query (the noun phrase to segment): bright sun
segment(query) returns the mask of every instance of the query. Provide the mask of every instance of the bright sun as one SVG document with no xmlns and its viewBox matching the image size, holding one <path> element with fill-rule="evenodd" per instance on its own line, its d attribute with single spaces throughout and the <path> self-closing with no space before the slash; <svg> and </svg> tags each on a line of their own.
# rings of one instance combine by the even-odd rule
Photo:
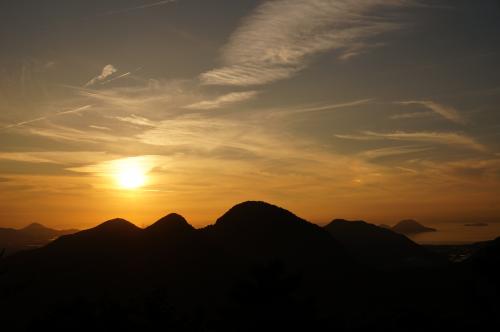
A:
<svg viewBox="0 0 500 332">
<path fill-rule="evenodd" d="M 125 160 L 117 166 L 116 178 L 118 183 L 122 188 L 129 189 L 135 189 L 143 186 L 146 182 L 147 178 L 145 169 L 138 163 L 130 160 Z"/>
</svg>

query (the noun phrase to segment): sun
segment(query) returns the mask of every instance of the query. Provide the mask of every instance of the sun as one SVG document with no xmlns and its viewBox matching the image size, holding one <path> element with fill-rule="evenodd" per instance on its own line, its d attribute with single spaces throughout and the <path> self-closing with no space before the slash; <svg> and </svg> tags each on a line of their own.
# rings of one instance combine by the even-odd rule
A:
<svg viewBox="0 0 500 332">
<path fill-rule="evenodd" d="M 118 164 L 115 176 L 119 186 L 125 189 L 136 189 L 145 185 L 147 180 L 146 170 L 138 163 L 132 160 L 125 160 Z"/>
</svg>

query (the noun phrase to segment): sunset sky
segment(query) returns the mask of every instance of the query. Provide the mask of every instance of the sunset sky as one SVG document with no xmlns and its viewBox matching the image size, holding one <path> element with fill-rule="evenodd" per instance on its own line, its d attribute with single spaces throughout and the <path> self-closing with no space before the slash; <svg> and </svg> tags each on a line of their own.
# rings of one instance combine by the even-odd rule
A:
<svg viewBox="0 0 500 332">
<path fill-rule="evenodd" d="M 286 208 L 313 222 L 325 222 L 337 217 L 391 224 L 403 218 L 414 218 L 430 225 L 441 222 L 500 222 L 500 7 L 498 0 L 460 0 L 438 1 L 408 0 L 212 0 L 157 1 L 153 0 L 37 0 L 1 1 L 0 7 L 0 227 L 20 227 L 35 221 L 54 227 L 89 227 L 112 217 L 123 217 L 143 227 L 169 212 L 179 212 L 198 228 L 213 221 L 234 204 L 247 200 L 263 200 Z"/>
</svg>

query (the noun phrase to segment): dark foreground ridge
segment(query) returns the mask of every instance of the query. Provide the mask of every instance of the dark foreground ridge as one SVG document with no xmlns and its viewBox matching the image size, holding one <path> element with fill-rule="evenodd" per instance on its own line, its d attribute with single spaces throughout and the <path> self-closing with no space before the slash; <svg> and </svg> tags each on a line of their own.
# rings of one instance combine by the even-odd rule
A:
<svg viewBox="0 0 500 332">
<path fill-rule="evenodd" d="M 212 225 L 199 229 L 192 227 L 181 215 L 171 213 L 143 230 L 123 219 L 109 220 L 93 228 L 61 237 L 41 248 L 20 252 L 0 260 L 0 320 L 4 331 L 118 331 L 260 331 L 264 330 L 343 331 L 427 331 L 437 328 L 458 331 L 480 330 L 487 324 L 498 324 L 499 300 L 499 239 L 485 244 L 473 255 L 463 262 L 454 264 L 396 232 L 361 221 L 335 220 L 323 228 L 309 222 L 284 209 L 262 202 L 245 202 L 232 207 Z"/>
</svg>

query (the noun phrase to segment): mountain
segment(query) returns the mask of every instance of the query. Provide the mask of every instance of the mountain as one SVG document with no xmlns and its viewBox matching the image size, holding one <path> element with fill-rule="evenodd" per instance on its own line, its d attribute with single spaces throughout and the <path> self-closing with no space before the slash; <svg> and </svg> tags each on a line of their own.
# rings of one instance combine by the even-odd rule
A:
<svg viewBox="0 0 500 332">
<path fill-rule="evenodd" d="M 185 218 L 180 215 L 175 213 L 171 213 L 160 219 L 145 229 L 145 232 L 155 236 L 168 236 L 172 234 L 176 235 L 194 232 L 195 228 L 188 223 Z"/>
<path fill-rule="evenodd" d="M 55 230 L 38 223 L 33 223 L 21 229 L 4 228 L 0 228 L 0 248 L 4 248 L 7 254 L 12 254 L 15 252 L 22 250 L 31 249 L 45 245 L 57 238 L 63 235 L 70 234 L 77 232 L 75 229 L 63 230 Z"/>
<path fill-rule="evenodd" d="M 488 298 L 476 293 L 470 280 L 480 282 L 482 278 L 468 277 L 484 264 L 471 264 L 462 269 L 438 264 L 441 260 L 401 234 L 361 221 L 334 220 L 325 227 L 319 227 L 280 207 L 263 202 L 249 201 L 235 205 L 209 226 L 196 230 L 180 214 L 169 214 L 143 229 L 123 219 L 112 219 L 90 229 L 63 236 L 40 248 L 25 251 L 0 259 L 0 315 L 4 329 L 12 331 L 49 329 L 53 331 L 123 330 L 158 331 L 254 331 L 271 327 L 275 330 L 350 331 L 383 330 L 390 331 L 427 330 L 429 326 L 444 326 L 459 330 L 471 330 L 480 322 L 490 322 L 498 316 L 488 314 L 499 302 L 495 294 Z M 497 251 L 491 250 L 481 255 L 494 266 Z"/>
<path fill-rule="evenodd" d="M 282 208 L 261 201 L 247 201 L 233 207 L 217 220 L 215 224 L 203 230 L 212 243 L 219 247 L 226 254 L 233 256 L 244 257 L 254 262 L 263 260 L 277 259 L 298 265 L 302 264 L 311 265 L 315 262 L 319 263 L 331 261 L 340 264 L 347 261 L 346 254 L 341 245 L 332 238 L 330 234 L 319 226 L 309 222 Z"/>
<path fill-rule="evenodd" d="M 44 247 L 10 256 L 0 262 L 0 303 L 2 294 L 21 287 L 24 291 L 8 304 L 7 309 L 24 306 L 25 310 L 35 312 L 39 308 L 67 297 L 69 291 L 72 297 L 84 297 L 95 301 L 104 295 L 129 301 L 153 289 L 168 289 L 169 297 L 180 306 L 202 305 L 209 308 L 223 306 L 232 289 L 241 280 L 245 280 L 253 269 L 258 269 L 269 264 L 281 264 L 285 268 L 271 271 L 289 271 L 300 276 L 310 287 L 327 294 L 322 285 L 326 282 L 341 283 L 356 271 L 354 261 L 339 243 L 324 229 L 303 219 L 284 209 L 262 202 L 245 202 L 232 207 L 212 225 L 196 230 L 179 214 L 170 214 L 160 219 L 147 228 L 142 229 L 123 219 L 109 220 L 93 228 L 61 237 Z"/>
<path fill-rule="evenodd" d="M 338 242 L 344 246 L 356 257 L 363 263 L 379 268 L 413 267 L 422 266 L 434 266 L 446 264 L 446 260 L 434 254 L 406 237 L 391 230 L 362 221 L 349 221 L 341 219 L 336 219 L 324 227 Z"/>
<path fill-rule="evenodd" d="M 429 232 L 435 232 L 436 230 L 437 229 L 427 227 L 422 225 L 416 221 L 411 219 L 405 219 L 407 220 L 402 220 L 395 225 L 391 228 L 394 231 L 401 234 L 408 235 L 412 235 L 420 233 Z"/>
</svg>

